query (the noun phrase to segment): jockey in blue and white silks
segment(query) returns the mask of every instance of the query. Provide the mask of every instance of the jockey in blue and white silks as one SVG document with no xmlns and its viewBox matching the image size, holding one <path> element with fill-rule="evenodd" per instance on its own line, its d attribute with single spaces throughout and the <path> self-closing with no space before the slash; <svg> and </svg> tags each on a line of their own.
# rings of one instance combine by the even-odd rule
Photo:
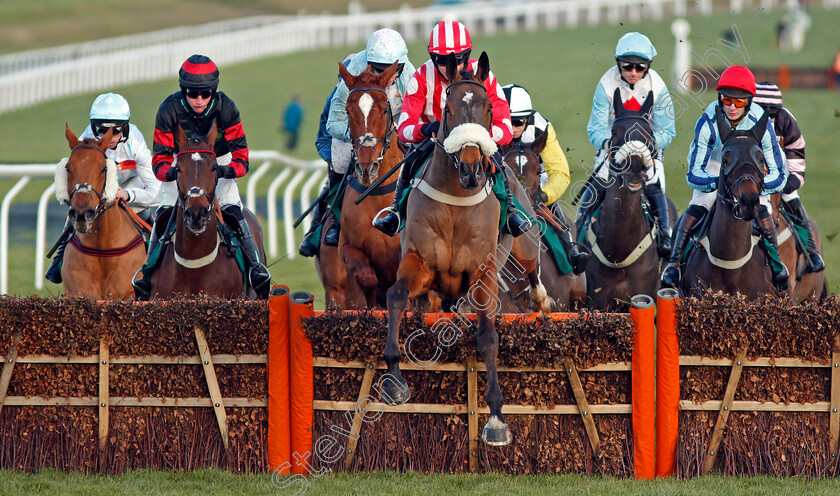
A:
<svg viewBox="0 0 840 496">
<path fill-rule="evenodd" d="M 644 193 L 651 204 L 659 227 L 660 235 L 658 250 L 661 257 L 667 257 L 671 249 L 671 231 L 667 203 L 664 193 L 665 181 L 662 151 L 669 146 L 676 134 L 675 117 L 672 100 L 665 82 L 651 66 L 657 51 L 645 35 L 633 31 L 621 37 L 617 44 L 615 52 L 616 65 L 612 67 L 601 77 L 596 88 L 587 130 L 590 141 L 597 151 L 594 161 L 594 175 L 582 196 L 576 224 L 578 230 L 582 229 L 586 220 L 598 206 L 608 183 L 609 173 L 610 139 L 615 118 L 614 97 L 618 94 L 625 109 L 640 110 L 650 96 L 654 99 L 651 114 L 648 118 L 652 128 L 655 150 L 651 150 L 653 154 L 654 166 L 648 172 Z"/>
</svg>

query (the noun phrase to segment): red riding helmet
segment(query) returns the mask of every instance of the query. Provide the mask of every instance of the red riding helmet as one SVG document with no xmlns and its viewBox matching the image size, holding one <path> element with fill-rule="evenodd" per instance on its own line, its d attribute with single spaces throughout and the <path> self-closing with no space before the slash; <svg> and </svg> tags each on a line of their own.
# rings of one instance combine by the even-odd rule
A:
<svg viewBox="0 0 840 496">
<path fill-rule="evenodd" d="M 433 28 L 430 38 L 428 48 L 429 54 L 446 55 L 450 53 L 459 54 L 472 48 L 471 38 L 468 30 L 462 23 L 455 21 L 442 21 Z"/>
<path fill-rule="evenodd" d="M 722 73 L 716 89 L 719 93 L 736 98 L 747 98 L 754 97 L 756 93 L 756 84 L 755 77 L 749 69 L 743 66 L 734 65 L 729 67 Z"/>
<path fill-rule="evenodd" d="M 182 65 L 179 71 L 179 83 L 181 87 L 193 89 L 209 89 L 214 90 L 217 88 L 219 80 L 219 71 L 215 63 L 208 57 L 203 55 L 195 54 L 187 59 Z"/>
</svg>

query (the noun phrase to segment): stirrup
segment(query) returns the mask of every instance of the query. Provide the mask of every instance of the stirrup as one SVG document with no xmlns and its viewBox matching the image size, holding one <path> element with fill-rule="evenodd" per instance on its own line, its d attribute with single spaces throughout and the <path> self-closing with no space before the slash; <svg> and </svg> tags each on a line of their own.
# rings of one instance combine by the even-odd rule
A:
<svg viewBox="0 0 840 496">
<path fill-rule="evenodd" d="M 515 238 L 520 236 L 529 230 L 533 225 L 530 219 L 520 211 L 514 208 L 511 208 L 505 223 L 508 233 L 512 235 Z M 512 225 L 512 219 L 518 216 L 521 221 L 518 225 Z"/>
<path fill-rule="evenodd" d="M 678 289 L 681 283 L 682 277 L 681 271 L 678 264 L 669 262 L 664 269 L 662 274 L 660 278 L 661 287 Z M 668 273 L 675 270 L 676 274 L 676 282 L 671 278 L 672 274 Z"/>
<path fill-rule="evenodd" d="M 376 227 L 376 222 L 381 219 L 378 218 L 385 212 L 393 213 L 401 224 L 401 219 L 398 210 L 391 206 L 390 207 L 386 207 L 377 212 L 374 216 L 372 220 L 372 226 Z"/>
<path fill-rule="evenodd" d="M 131 282 L 135 292 L 135 298 L 139 301 L 148 301 L 150 298 L 150 281 L 148 281 L 149 287 L 146 287 L 147 283 L 145 279 L 136 277 L 142 270 L 142 268 L 136 271 L 132 277 Z"/>
</svg>

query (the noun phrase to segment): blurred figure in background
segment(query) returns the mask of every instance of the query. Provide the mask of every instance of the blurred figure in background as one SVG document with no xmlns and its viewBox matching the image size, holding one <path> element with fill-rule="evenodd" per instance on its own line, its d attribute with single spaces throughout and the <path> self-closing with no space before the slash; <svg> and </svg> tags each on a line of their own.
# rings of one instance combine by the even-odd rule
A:
<svg viewBox="0 0 840 496">
<path fill-rule="evenodd" d="M 288 134 L 287 148 L 292 151 L 296 148 L 298 140 L 300 127 L 304 116 L 304 110 L 303 103 L 299 95 L 295 95 L 291 101 L 287 106 L 284 112 L 283 120 L 281 129 Z"/>
</svg>

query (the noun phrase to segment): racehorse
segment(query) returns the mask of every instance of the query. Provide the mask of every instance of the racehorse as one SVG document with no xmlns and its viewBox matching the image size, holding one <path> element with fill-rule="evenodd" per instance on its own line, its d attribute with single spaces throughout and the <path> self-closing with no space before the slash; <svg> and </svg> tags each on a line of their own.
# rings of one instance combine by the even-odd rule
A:
<svg viewBox="0 0 840 496">
<path fill-rule="evenodd" d="M 393 175 L 356 206 L 355 201 L 379 176 L 380 168 L 389 170 L 405 156 L 396 139 L 396 127 L 385 88 L 398 69 L 397 62 L 378 75 L 374 74 L 369 67 L 358 76 L 354 76 L 339 62 L 339 73 L 349 90 L 346 107 L 348 118 L 349 131 L 356 157 L 342 204 L 342 228 L 338 248 L 346 270 L 345 303 L 347 308 L 384 306 L 386 290 L 395 282 L 400 258 L 400 235 L 391 237 L 374 228 L 371 222 L 379 211 L 392 205 L 397 175 Z"/>
<path fill-rule="evenodd" d="M 799 302 L 815 297 L 824 298 L 828 293 L 826 282 L 825 271 L 813 273 L 805 271 L 807 260 L 797 247 L 797 243 L 792 234 L 792 225 L 787 221 L 797 214 L 786 212 L 782 215 L 781 194 L 772 195 L 774 209 L 773 213 L 777 228 L 777 239 L 780 259 L 786 266 L 790 275 L 789 285 L 791 298 Z M 822 248 L 819 231 L 813 218 L 802 219 L 810 223 L 814 234 L 817 249 L 822 253 Z M 807 245 L 807 240 L 803 240 L 803 244 Z"/>
<path fill-rule="evenodd" d="M 340 256 L 338 247 L 329 246 L 324 243 L 323 239 L 335 220 L 330 214 L 324 222 L 319 240 L 320 244 L 319 250 L 315 257 L 315 264 L 316 270 L 325 292 L 325 305 L 327 309 L 341 309 L 345 308 L 345 289 L 347 282 L 347 275 L 345 266 Z"/>
<path fill-rule="evenodd" d="M 626 306 L 633 295 L 644 294 L 654 297 L 659 284 L 659 270 L 660 260 L 657 250 L 655 222 L 647 220 L 643 204 L 643 192 L 649 171 L 656 166 L 653 157 L 655 142 L 652 125 L 647 117 L 653 104 L 653 93 L 649 93 L 640 110 L 626 110 L 617 89 L 614 101 L 615 118 L 611 132 L 608 183 L 601 206 L 586 229 L 586 236 L 593 250 L 586 267 L 588 307 L 603 310 Z M 676 208 L 668 197 L 670 219 L 676 219 Z"/>
<path fill-rule="evenodd" d="M 717 193 L 715 203 L 701 229 L 699 243 L 686 258 L 685 270 L 680 289 L 683 295 L 698 296 L 708 289 L 730 293 L 739 292 L 749 298 L 754 298 L 761 294 L 775 292 L 764 251 L 754 249 L 760 241 L 760 236 L 753 233 L 753 219 L 757 218 L 759 199 L 764 183 L 765 160 L 760 143 L 766 129 L 768 117 L 765 113 L 751 130 L 732 130 L 719 109 L 716 113 L 719 133 L 723 146 Z"/>
<path fill-rule="evenodd" d="M 520 140 L 502 148 L 504 160 L 514 173 L 527 192 L 531 202 L 540 195 L 540 154 L 546 145 L 547 133 L 543 133 L 530 143 L 524 143 Z M 551 250 L 540 251 L 540 278 L 546 288 L 548 294 L 555 302 L 558 310 L 570 310 L 571 291 L 585 295 L 585 276 L 574 278 L 571 273 L 562 274 Z M 499 293 L 504 313 L 524 312 L 527 308 L 526 293 L 528 282 L 526 278 L 518 277 L 513 281 L 503 277 L 502 282 L 508 288 Z M 544 212 L 550 218 L 545 221 L 547 230 L 556 224 L 571 231 L 573 240 L 575 236 L 575 229 L 557 203 Z M 509 259 L 504 269 L 510 274 L 515 274 L 515 264 Z M 544 246 L 548 246 L 545 236 L 541 236 Z"/>
<path fill-rule="evenodd" d="M 227 233 L 219 229 L 222 217 L 215 195 L 217 162 L 213 147 L 218 132 L 215 123 L 204 140 L 187 138 L 183 130 L 179 127 L 177 140 L 179 151 L 173 166 L 179 169 L 177 177 L 178 198 L 174 213 L 175 231 L 171 249 L 167 249 L 158 269 L 151 275 L 151 297 L 166 298 L 176 294 L 192 295 L 202 293 L 228 299 L 240 298 L 255 299 L 257 294 L 245 281 L 242 270 L 229 248 L 231 242 Z M 261 228 L 252 212 L 243 207 L 242 211 L 249 225 L 255 244 L 259 248 L 261 260 L 266 260 L 262 240 Z"/>
<path fill-rule="evenodd" d="M 67 245 L 61 270 L 64 294 L 101 299 L 109 298 L 130 299 L 135 294 L 131 283 L 132 275 L 144 264 L 146 256 L 143 236 L 128 206 L 115 198 L 118 190 L 117 165 L 105 155 L 112 136 L 111 129 L 98 141 L 91 138 L 80 142 L 67 125 L 65 133 L 71 152 L 69 157 L 59 163 L 55 175 L 56 195 L 59 201 L 70 205 L 69 220 L 75 232 Z"/>
<path fill-rule="evenodd" d="M 416 187 L 409 196 L 402 245 L 402 255 L 395 284 L 387 291 L 388 333 L 384 356 L 389 371 L 381 382 L 383 399 L 393 405 L 408 401 L 410 390 L 399 369 L 398 328 L 409 298 L 425 296 L 431 289 L 445 300 L 454 301 L 461 296 L 476 312 L 478 328 L 476 342 L 487 368 L 487 403 L 490 409 L 490 416 L 481 436 L 487 445 L 507 445 L 512 439 L 501 412 L 503 398 L 497 375 L 498 338 L 493 319 L 499 310 L 497 274 L 511 250 L 528 273 L 532 285 L 531 294 L 539 309 L 547 311 L 551 305 L 536 271 L 539 257 L 538 230 L 536 226 L 520 237 L 516 247 L 510 235 L 499 236 L 500 204 L 491 191 L 488 174 L 497 147 L 491 136 L 492 110 L 483 82 L 489 74 L 489 60 L 485 52 L 478 59 L 477 71 L 458 71 L 455 56 L 447 56 L 446 75 L 449 82 L 439 132 L 436 137 L 434 153 L 415 182 Z M 533 217 L 523 189 L 511 174 L 509 178 L 527 213 Z"/>
</svg>

